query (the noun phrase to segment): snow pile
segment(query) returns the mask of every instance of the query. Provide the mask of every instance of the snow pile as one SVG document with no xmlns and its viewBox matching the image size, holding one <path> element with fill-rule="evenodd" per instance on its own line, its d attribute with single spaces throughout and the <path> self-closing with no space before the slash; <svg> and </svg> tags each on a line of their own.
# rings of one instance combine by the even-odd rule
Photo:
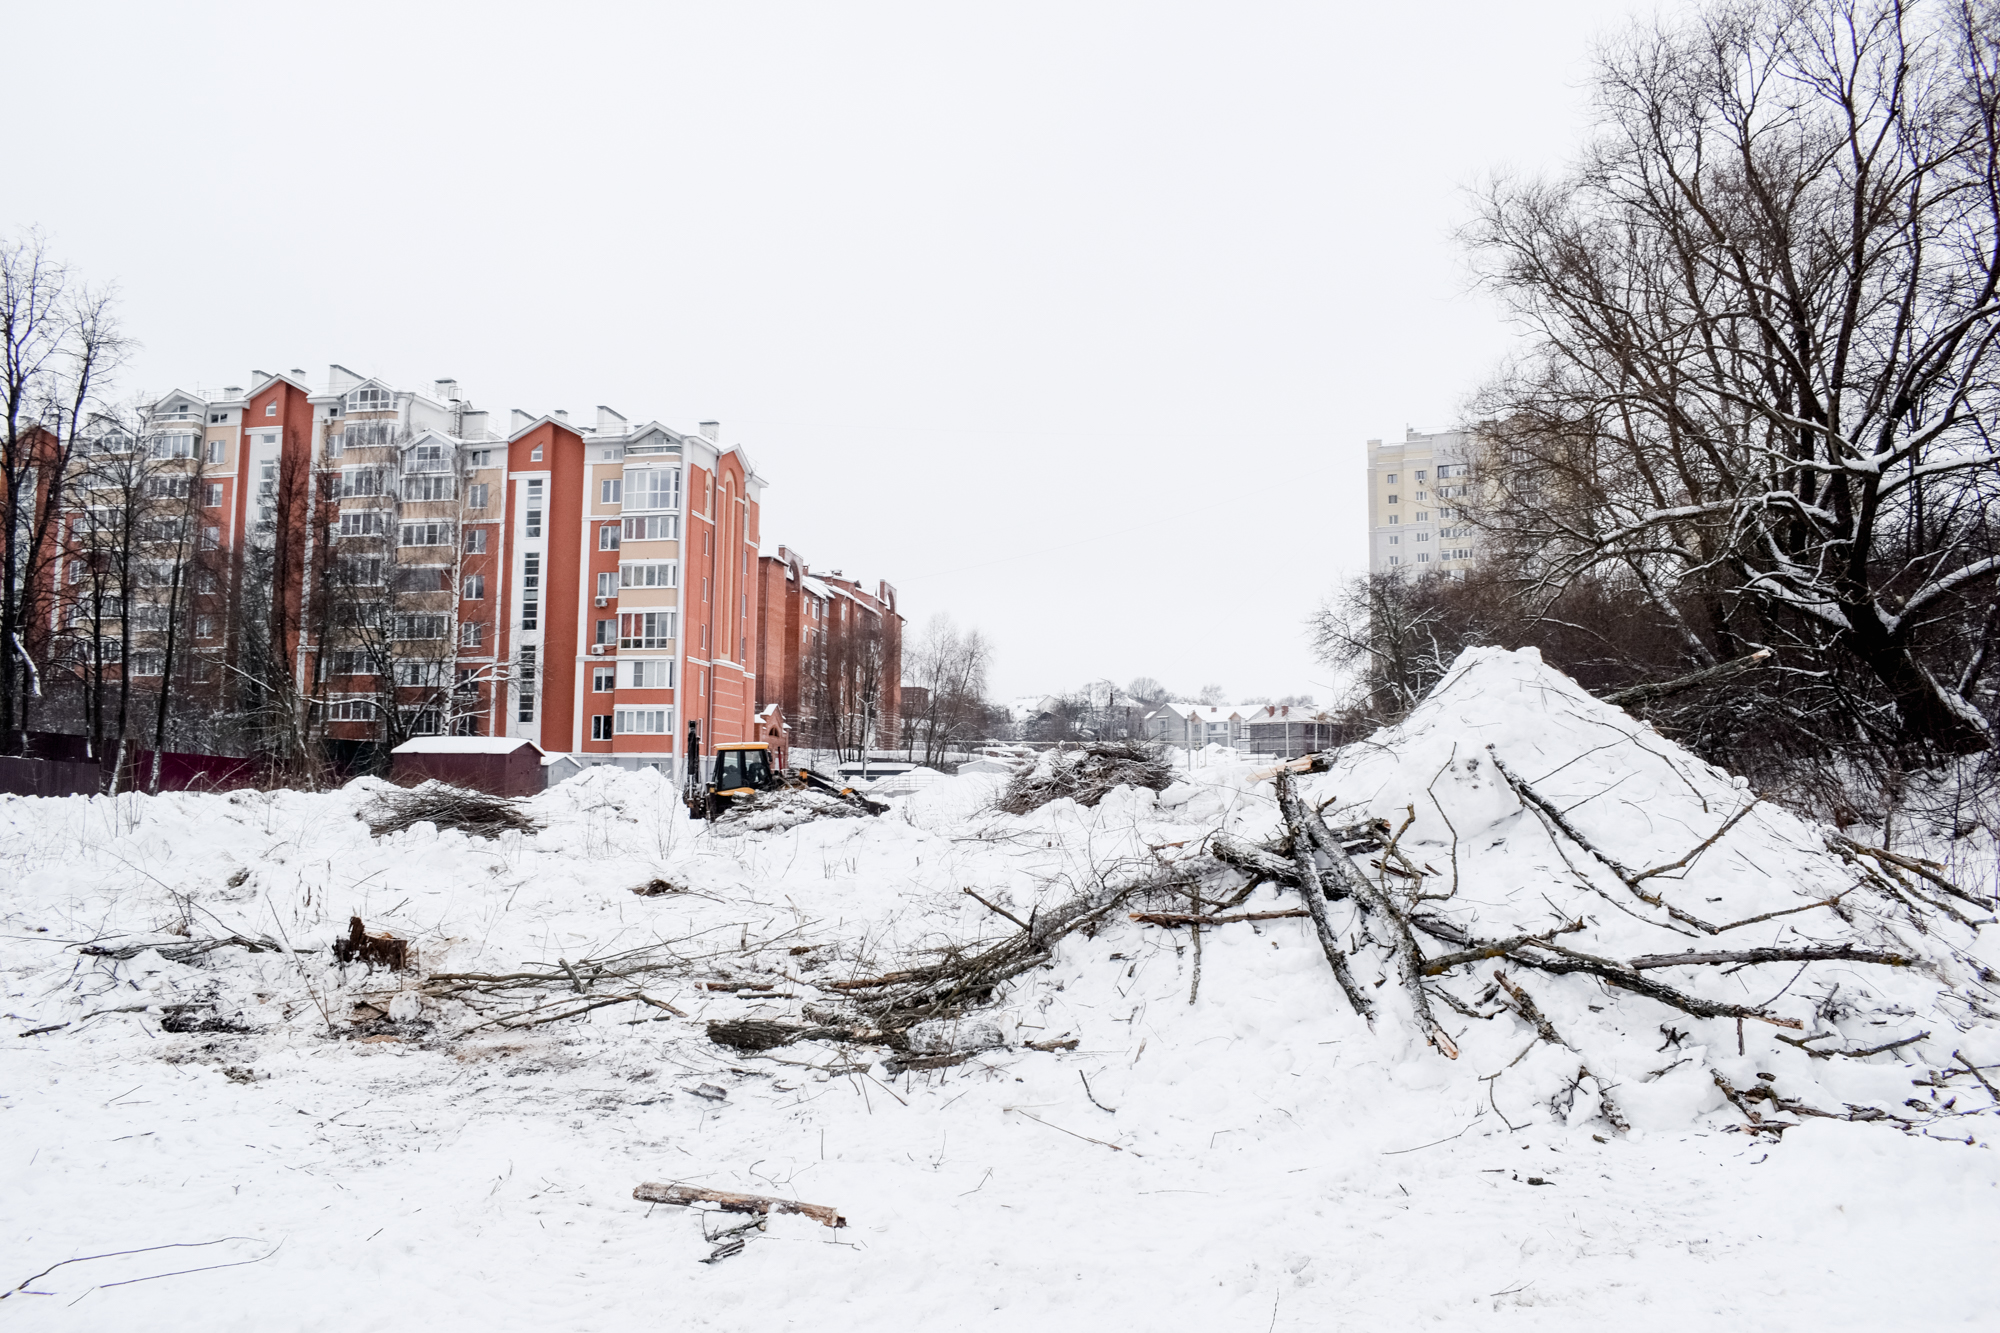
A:
<svg viewBox="0 0 2000 1333">
<path fill-rule="evenodd" d="M 357 817 L 377 790 L 0 800 L 0 1033 L 4 1288 L 64 1259 L 8 1315 L 167 1329 L 260 1329 L 280 1307 L 306 1325 L 652 1328 L 664 1307 L 689 1328 L 880 1323 L 961 1327 L 1475 1327 L 1513 1313 L 1542 1327 L 1702 1328 L 1757 1304 L 1809 1327 L 1892 1327 L 1905 1319 L 1909 1273 L 1951 1272 L 1925 1291 L 1926 1315 L 1945 1322 L 1987 1318 L 2000 1286 L 1983 1252 L 2000 1216 L 1991 1134 L 1992 958 L 1978 910 L 1909 868 L 1828 840 L 1523 654 L 1473 653 L 1403 725 L 1354 746 L 1297 788 L 1339 830 L 1381 818 L 1388 832 L 1354 839 L 1356 868 L 1412 923 L 1425 960 L 1530 938 L 1423 979 L 1456 1061 L 1425 1041 L 1383 917 L 1347 891 L 1325 909 L 1375 1023 L 1352 1011 L 1294 888 L 1216 862 L 1218 836 L 1295 865 L 1270 783 L 1225 758 L 1012 816 L 992 809 L 1003 775 L 949 777 L 901 798 L 887 816 L 725 830 L 691 822 L 660 774 L 595 768 L 522 804 L 536 827 L 482 838 L 424 823 L 375 839 Z M 839 1209 L 844 1231 L 788 1216 L 731 1239 L 744 1220 L 633 1200 L 642 1180 L 781 1196 Z M 420 969 L 398 974 L 333 963 L 350 916 L 415 943 Z M 1699 1016 L 1573 964 L 1576 954 L 1654 979 L 1671 994 L 1792 1023 Z M 1906 956 L 1632 968 L 1648 956 L 1762 949 Z M 963 985 L 967 959 L 1025 964 L 990 987 Z M 871 1024 L 898 998 L 930 1004 L 895 1036 Z M 1130 920 L 1137 911 L 1210 918 L 1201 931 Z M 1789 1107 L 1847 1116 L 1858 1106 L 1897 1123 L 1836 1124 Z"/>
</svg>

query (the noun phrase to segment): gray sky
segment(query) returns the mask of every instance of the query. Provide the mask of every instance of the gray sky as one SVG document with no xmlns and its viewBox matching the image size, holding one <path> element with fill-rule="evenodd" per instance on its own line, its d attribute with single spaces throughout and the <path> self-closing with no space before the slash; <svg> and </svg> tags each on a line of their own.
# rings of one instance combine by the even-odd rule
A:
<svg viewBox="0 0 2000 1333">
<path fill-rule="evenodd" d="M 1364 565 L 1363 440 L 1452 425 L 1464 395 L 1505 356 L 1510 335 L 1470 280 L 1450 232 L 1466 215 L 1462 191 L 1494 170 L 1552 168 L 1581 140 L 1588 47 L 1639 7 L 1624 0 L 1348 4 L 832 4 L 134 5 L 72 2 L 10 9 L 12 136 L 3 224 L 38 224 L 87 275 L 121 285 L 127 326 L 145 345 L 123 383 L 131 391 L 246 383 L 249 371 L 343 364 L 412 387 L 453 376 L 481 406 L 588 414 L 597 403 L 685 428 L 713 416 L 768 479 L 763 534 L 824 567 L 897 584 L 913 628 L 942 610 L 994 639 L 1001 697 L 1147 673 L 1182 691 L 1219 681 L 1232 695 L 1325 692 L 1302 623 L 1326 588 Z"/>
</svg>

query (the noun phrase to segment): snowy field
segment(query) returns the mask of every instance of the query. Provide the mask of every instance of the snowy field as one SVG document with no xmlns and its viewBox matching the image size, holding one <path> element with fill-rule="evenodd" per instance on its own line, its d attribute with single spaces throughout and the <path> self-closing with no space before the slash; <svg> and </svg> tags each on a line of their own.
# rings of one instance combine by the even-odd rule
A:
<svg viewBox="0 0 2000 1333">
<path fill-rule="evenodd" d="M 1215 832 L 1268 840 L 1280 827 L 1271 784 L 1243 765 L 1208 764 L 1161 793 L 1120 789 L 1093 810 L 1062 801 L 1021 818 L 989 812 L 998 777 L 954 777 L 894 801 L 890 814 L 728 836 L 688 822 L 659 775 L 597 769 L 532 801 L 540 831 L 484 840 L 427 826 L 377 839 L 357 816 L 379 789 L 0 801 L 0 1199 L 0 1286 L 0 1320 L 18 1328 L 111 1329 L 1542 1329 L 1889 1329 L 1995 1325 L 2000 1178 L 1990 1091 L 1955 1065 L 2000 1066 L 1990 932 L 1876 892 L 1808 827 L 1522 654 L 1476 653 L 1410 718 L 1299 785 L 1330 817 L 1390 819 L 1435 911 L 1481 939 L 1564 927 L 1593 956 L 1859 943 L 1915 960 L 1909 967 L 1832 960 L 1649 971 L 1677 988 L 1794 1023 L 1703 1019 L 1585 976 L 1514 970 L 1564 1044 L 1495 1002 L 1491 959 L 1436 982 L 1455 1061 L 1423 1041 L 1391 960 L 1345 902 L 1329 905 L 1382 1012 L 1371 1028 L 1348 1008 L 1307 919 L 1248 921 L 1205 929 L 1196 999 L 1190 932 L 1127 920 L 1068 938 L 979 1012 L 1006 1040 L 950 1067 L 890 1073 L 890 1049 L 810 1040 L 751 1055 L 710 1042 L 707 1020 L 798 1016 L 946 942 L 1001 941 L 1016 928 L 963 890 L 1021 917 L 1140 875 L 1193 866 L 1240 885 L 1201 854 Z M 520 1008 L 442 995 L 445 974 L 540 971 L 649 950 L 677 961 L 645 989 L 685 1017 L 634 1001 L 527 1028 Z M 777 1214 L 735 1254 L 704 1264 L 745 1217 L 634 1201 L 644 1181 L 783 1196 L 838 1208 L 844 1229 Z M 1730 828 L 1638 896 L 1516 798 L 1492 757 L 1544 793 L 1594 845 L 1629 868 L 1665 866 Z M 332 961 L 351 914 L 415 942 L 417 966 L 400 975 Z M 1793 1128 L 1758 1134 L 1716 1080 L 1873 1123 L 1765 1112 Z M 1963 844 L 1950 872 L 1973 893 L 1991 893 L 1991 843 Z M 234 937 L 283 945 L 167 959 L 177 945 Z M 1238 911 L 1291 910 L 1299 894 L 1265 884 Z M 1854 1051 L 1902 1041 L 1880 1056 L 1817 1058 L 1780 1038 Z M 586 966 L 571 1000 L 600 993 Z"/>
</svg>

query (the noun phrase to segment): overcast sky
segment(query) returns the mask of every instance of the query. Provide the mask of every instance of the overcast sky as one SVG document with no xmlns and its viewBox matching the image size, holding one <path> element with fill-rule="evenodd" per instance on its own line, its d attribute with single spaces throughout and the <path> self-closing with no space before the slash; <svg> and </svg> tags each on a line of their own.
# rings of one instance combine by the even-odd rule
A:
<svg viewBox="0 0 2000 1333">
<path fill-rule="evenodd" d="M 479 405 L 583 417 L 599 403 L 682 428 L 713 417 L 765 476 L 764 546 L 898 587 L 913 631 L 942 611 L 993 639 L 999 697 L 1146 674 L 1189 693 L 1213 681 L 1235 696 L 1326 691 L 1302 624 L 1325 589 L 1364 567 L 1363 441 L 1453 425 L 1464 397 L 1506 354 L 1511 334 L 1471 282 L 1451 231 L 1466 215 L 1463 191 L 1493 171 L 1554 168 L 1585 133 L 1584 75 L 1591 43 L 1646 7 L 1620 0 L 1277 4 L 762 4 L 202 5 L 69 3 L 11 6 L 7 226 L 39 224 L 73 264 L 122 288 L 126 325 L 144 345 L 121 386 L 129 392 L 247 384 L 250 371 L 345 365 L 413 389 L 452 376 Z"/>
</svg>

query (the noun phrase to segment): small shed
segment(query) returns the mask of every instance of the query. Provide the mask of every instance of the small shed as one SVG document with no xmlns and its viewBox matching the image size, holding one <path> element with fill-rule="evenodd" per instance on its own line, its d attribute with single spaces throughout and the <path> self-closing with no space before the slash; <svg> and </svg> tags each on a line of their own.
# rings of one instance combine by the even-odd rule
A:
<svg viewBox="0 0 2000 1333">
<path fill-rule="evenodd" d="M 540 793 L 546 786 L 543 751 L 533 742 L 522 737 L 432 737 L 413 738 L 392 750 L 391 781 L 403 786 L 433 780 L 502 797 L 528 796 Z"/>
</svg>

